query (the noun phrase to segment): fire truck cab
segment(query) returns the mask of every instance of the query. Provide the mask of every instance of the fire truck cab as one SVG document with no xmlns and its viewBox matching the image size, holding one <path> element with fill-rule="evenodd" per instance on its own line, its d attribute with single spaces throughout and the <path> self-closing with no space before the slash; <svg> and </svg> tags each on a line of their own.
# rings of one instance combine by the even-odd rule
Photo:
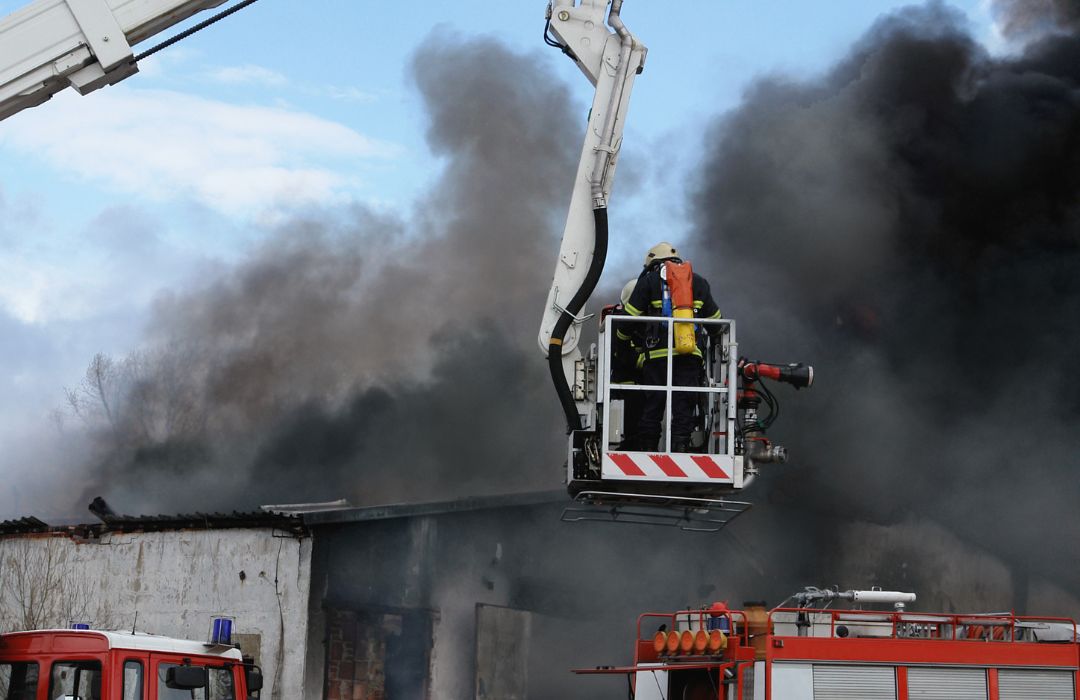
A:
<svg viewBox="0 0 1080 700">
<path fill-rule="evenodd" d="M 847 610 L 818 607 L 776 608 L 768 612 L 763 605 L 746 604 L 744 610 L 699 609 L 667 613 L 645 613 L 638 618 L 634 666 L 576 670 L 580 674 L 627 674 L 635 700 L 1049 700 L 1077 700 L 1080 696 L 1080 652 L 1075 621 L 1064 618 L 1023 617 L 1011 614 L 969 614 L 914 613 L 903 610 Z"/>
<path fill-rule="evenodd" d="M 246 663 L 239 649 L 228 644 L 210 644 L 151 635 L 75 629 L 17 632 L 0 635 L 0 700 L 244 700 L 257 696 L 262 686 L 261 671 L 251 663 Z"/>
</svg>

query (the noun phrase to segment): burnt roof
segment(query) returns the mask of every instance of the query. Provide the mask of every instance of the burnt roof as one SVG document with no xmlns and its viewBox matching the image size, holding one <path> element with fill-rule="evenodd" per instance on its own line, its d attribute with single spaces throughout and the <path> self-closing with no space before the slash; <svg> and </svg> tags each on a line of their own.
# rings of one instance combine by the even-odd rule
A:
<svg viewBox="0 0 1080 700">
<path fill-rule="evenodd" d="M 46 523 L 33 516 L 14 520 L 6 520 L 0 521 L 0 534 L 34 533 L 48 531 L 49 527 Z"/>
<path fill-rule="evenodd" d="M 565 502 L 568 498 L 565 490 L 556 490 L 525 492 L 467 497 L 445 501 L 405 503 L 371 506 L 354 506 L 328 507 L 336 504 L 308 504 L 263 506 L 271 512 L 299 515 L 308 526 L 331 525 L 392 519 L 433 516 L 498 509 L 538 506 Z"/>
<path fill-rule="evenodd" d="M 433 502 L 402 503 L 374 506 L 352 506 L 343 500 L 324 503 L 263 506 L 262 510 L 247 512 L 140 515 L 136 516 L 118 514 L 100 497 L 90 504 L 90 510 L 100 523 L 50 525 L 35 517 L 0 522 L 0 536 L 41 533 L 51 533 L 90 538 L 113 532 L 147 532 L 189 530 L 272 528 L 296 536 L 306 536 L 312 527 L 402 518 L 423 517 L 506 508 L 538 506 L 566 502 L 565 490 L 552 490 L 478 496 Z"/>
<path fill-rule="evenodd" d="M 185 530 L 237 529 L 270 528 L 283 531 L 296 536 L 303 536 L 308 533 L 301 518 L 280 513 L 234 511 L 230 513 L 206 513 L 139 515 L 110 515 L 103 517 L 100 523 L 51 526 L 37 518 L 31 517 L 0 522 L 0 536 L 41 533 L 54 533 L 88 537 L 96 537 L 107 533 L 126 532 L 151 532 Z"/>
</svg>

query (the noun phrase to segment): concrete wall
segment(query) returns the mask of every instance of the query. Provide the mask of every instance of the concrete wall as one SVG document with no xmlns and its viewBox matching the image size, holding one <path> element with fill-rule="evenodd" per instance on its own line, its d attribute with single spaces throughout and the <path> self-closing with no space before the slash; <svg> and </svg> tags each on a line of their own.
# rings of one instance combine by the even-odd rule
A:
<svg viewBox="0 0 1080 700">
<path fill-rule="evenodd" d="M 22 535 L 0 538 L 0 629 L 66 627 L 73 620 L 87 621 L 99 629 L 123 629 L 198 640 L 207 639 L 211 616 L 219 613 L 236 617 L 236 628 L 259 654 L 266 682 L 262 697 L 273 700 L 299 698 L 302 693 L 308 617 L 311 546 L 310 538 L 295 538 L 267 528 L 115 534 L 104 534 L 100 539 L 76 541 L 65 535 Z"/>
</svg>

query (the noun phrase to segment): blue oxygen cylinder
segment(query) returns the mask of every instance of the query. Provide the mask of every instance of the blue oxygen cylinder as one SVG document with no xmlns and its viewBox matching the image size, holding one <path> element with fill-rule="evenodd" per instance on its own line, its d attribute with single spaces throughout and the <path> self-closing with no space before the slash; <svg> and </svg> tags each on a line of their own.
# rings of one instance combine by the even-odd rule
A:
<svg viewBox="0 0 1080 700">
<path fill-rule="evenodd" d="M 666 267 L 661 267 L 660 273 L 662 293 L 662 316 L 670 318 L 672 315 L 672 301 L 669 287 L 667 283 Z"/>
</svg>

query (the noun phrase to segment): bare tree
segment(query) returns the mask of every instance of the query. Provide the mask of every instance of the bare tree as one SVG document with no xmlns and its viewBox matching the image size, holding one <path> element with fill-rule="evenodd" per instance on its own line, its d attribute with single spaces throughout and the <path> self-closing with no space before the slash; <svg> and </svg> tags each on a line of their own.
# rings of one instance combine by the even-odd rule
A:
<svg viewBox="0 0 1080 700">
<path fill-rule="evenodd" d="M 93 427 L 98 427 L 104 423 L 114 430 L 118 428 L 114 407 L 121 401 L 122 386 L 120 369 L 113 359 L 102 353 L 98 353 L 91 360 L 83 378 L 75 388 L 66 388 L 65 392 L 68 405 L 74 414 Z"/>
<path fill-rule="evenodd" d="M 95 588 L 79 564 L 69 539 L 57 537 L 26 537 L 7 540 L 0 549 L 0 631 L 15 629 L 27 630 L 66 627 L 72 620 L 88 621 L 100 628 L 108 628 L 114 624 L 108 603 L 95 596 Z"/>
<path fill-rule="evenodd" d="M 65 388 L 68 410 L 92 430 L 100 430 L 112 440 L 115 447 L 127 447 L 157 443 L 200 434 L 205 426 L 206 418 L 199 382 L 198 354 L 188 348 L 171 347 L 137 351 L 118 360 L 101 353 L 96 354 L 89 363 L 84 378 L 73 388 Z"/>
</svg>

